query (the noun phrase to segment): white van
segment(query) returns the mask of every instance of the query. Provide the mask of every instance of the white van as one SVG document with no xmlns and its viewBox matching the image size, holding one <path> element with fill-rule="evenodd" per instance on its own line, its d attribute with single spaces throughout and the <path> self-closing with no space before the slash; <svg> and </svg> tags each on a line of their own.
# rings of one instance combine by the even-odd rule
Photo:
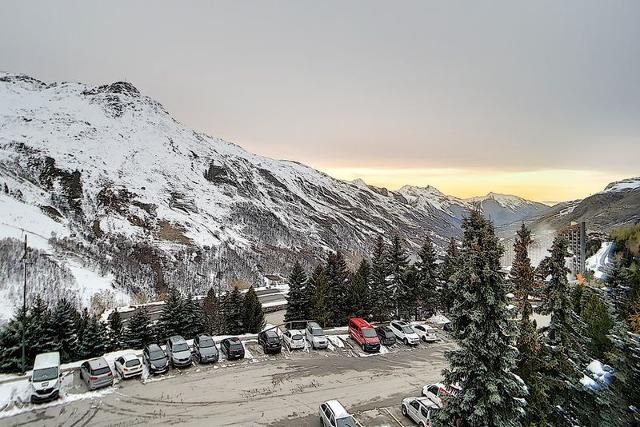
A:
<svg viewBox="0 0 640 427">
<path fill-rule="evenodd" d="M 41 353 L 36 356 L 32 373 L 30 380 L 31 384 L 31 402 L 34 403 L 54 400 L 59 397 L 60 385 L 60 356 L 58 352 Z"/>
</svg>

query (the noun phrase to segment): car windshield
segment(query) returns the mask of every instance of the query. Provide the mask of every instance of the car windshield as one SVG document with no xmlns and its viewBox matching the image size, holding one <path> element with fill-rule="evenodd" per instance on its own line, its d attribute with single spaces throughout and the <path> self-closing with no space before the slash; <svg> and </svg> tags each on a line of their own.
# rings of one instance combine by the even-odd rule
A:
<svg viewBox="0 0 640 427">
<path fill-rule="evenodd" d="M 337 427 L 356 427 L 356 423 L 352 416 L 348 416 L 348 417 L 337 419 Z"/>
<path fill-rule="evenodd" d="M 364 338 L 365 337 L 372 338 L 377 336 L 376 332 L 372 329 L 366 328 L 362 330 Z"/>
<path fill-rule="evenodd" d="M 176 352 L 188 351 L 188 349 L 189 349 L 187 344 L 183 342 L 182 342 L 175 344 L 173 347 L 173 351 Z"/>
<path fill-rule="evenodd" d="M 315 336 L 324 336 L 324 333 L 322 329 L 320 328 L 312 328 L 312 334 Z"/>
<path fill-rule="evenodd" d="M 163 360 L 165 357 L 165 355 L 163 351 L 157 350 L 158 351 L 154 351 L 150 352 L 150 359 L 153 361 Z"/>
<path fill-rule="evenodd" d="M 39 382 L 52 380 L 58 377 L 58 367 L 51 367 L 42 369 L 34 370 L 32 376 L 32 380 L 35 382 Z"/>
<path fill-rule="evenodd" d="M 138 359 L 132 359 L 127 361 L 126 360 L 126 364 L 125 362 L 126 367 L 132 367 L 140 365 L 140 363 Z"/>
<path fill-rule="evenodd" d="M 243 347 L 241 343 L 230 343 L 230 349 L 234 351 L 241 350 L 243 349 Z"/>
<path fill-rule="evenodd" d="M 412 328 L 408 326 L 404 325 L 406 326 L 402 326 L 402 329 L 405 334 L 413 334 L 414 332 Z"/>
<path fill-rule="evenodd" d="M 208 338 L 201 338 L 199 342 L 200 347 L 203 348 L 212 347 L 214 346 L 214 342 L 212 339 Z"/>
<path fill-rule="evenodd" d="M 275 336 L 271 336 L 267 338 L 270 343 L 276 343 L 280 342 L 280 340 L 277 336 L 273 337 Z"/>
<path fill-rule="evenodd" d="M 107 366 L 99 368 L 98 368 L 91 371 L 92 374 L 95 375 L 103 375 L 109 372 L 110 372 L 110 368 Z"/>
</svg>

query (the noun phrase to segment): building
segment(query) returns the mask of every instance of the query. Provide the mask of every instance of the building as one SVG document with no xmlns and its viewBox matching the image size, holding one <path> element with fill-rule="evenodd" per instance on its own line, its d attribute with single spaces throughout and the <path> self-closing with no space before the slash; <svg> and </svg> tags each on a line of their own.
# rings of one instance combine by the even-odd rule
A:
<svg viewBox="0 0 640 427">
<path fill-rule="evenodd" d="M 585 271 L 586 251 L 586 226 L 584 221 L 579 223 L 572 222 L 570 225 L 558 231 L 558 235 L 564 236 L 568 243 L 568 248 L 571 255 L 568 261 L 568 266 L 571 271 L 571 275 L 575 277 L 578 274 L 584 275 Z"/>
</svg>

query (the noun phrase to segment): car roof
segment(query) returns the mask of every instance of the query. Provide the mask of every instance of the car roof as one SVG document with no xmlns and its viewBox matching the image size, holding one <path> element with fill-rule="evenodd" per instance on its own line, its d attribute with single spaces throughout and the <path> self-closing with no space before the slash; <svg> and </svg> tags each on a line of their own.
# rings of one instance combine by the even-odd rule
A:
<svg viewBox="0 0 640 427">
<path fill-rule="evenodd" d="M 160 346 L 158 344 L 152 343 L 147 345 L 147 348 L 151 351 L 161 350 Z"/>
<path fill-rule="evenodd" d="M 182 336 L 176 335 L 175 336 L 171 336 L 169 339 L 172 343 L 176 343 L 184 341 L 186 341 Z"/>
<path fill-rule="evenodd" d="M 320 325 L 316 322 L 308 322 L 308 326 L 315 327 L 321 328 L 320 327 Z"/>
<path fill-rule="evenodd" d="M 211 339 L 213 338 L 209 335 L 205 334 L 200 334 L 199 336 L 198 334 L 198 339 L 203 339 L 203 338 L 207 339 Z"/>
<path fill-rule="evenodd" d="M 232 343 L 240 343 L 240 341 L 238 337 L 230 337 L 226 339 L 228 341 Z"/>
<path fill-rule="evenodd" d="M 266 330 L 262 332 L 266 334 L 267 335 L 269 335 L 278 337 L 278 335 L 275 329 L 268 329 L 270 330 Z"/>
<path fill-rule="evenodd" d="M 138 360 L 137 356 L 133 353 L 128 353 L 121 356 L 125 361 L 134 360 Z"/>
<path fill-rule="evenodd" d="M 91 368 L 92 369 L 97 369 L 105 367 L 108 367 L 108 363 L 106 361 L 103 357 L 98 357 L 100 358 L 96 358 L 88 360 L 87 362 Z"/>
<path fill-rule="evenodd" d="M 350 416 L 350 415 L 347 411 L 338 400 L 330 400 L 325 402 L 326 405 L 330 407 L 336 419 L 343 418 Z"/>
<path fill-rule="evenodd" d="M 35 359 L 33 369 L 40 369 L 58 366 L 60 365 L 60 356 L 59 352 L 50 352 L 46 353 L 42 353 L 37 355 Z"/>
<path fill-rule="evenodd" d="M 350 322 L 365 328 L 370 328 L 372 327 L 367 321 L 362 318 L 356 317 L 350 319 Z"/>
</svg>

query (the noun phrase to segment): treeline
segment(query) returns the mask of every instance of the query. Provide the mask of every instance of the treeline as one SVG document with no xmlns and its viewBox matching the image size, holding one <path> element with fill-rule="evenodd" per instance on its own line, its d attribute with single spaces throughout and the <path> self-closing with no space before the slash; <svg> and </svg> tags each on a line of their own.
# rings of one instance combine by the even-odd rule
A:
<svg viewBox="0 0 640 427">
<path fill-rule="evenodd" d="M 30 369 L 37 354 L 50 351 L 60 351 L 62 362 L 68 362 L 100 356 L 107 352 L 125 349 L 140 349 L 146 344 L 154 342 L 161 344 L 171 335 L 181 335 L 188 340 L 201 333 L 237 335 L 244 333 L 258 333 L 265 324 L 262 307 L 254 290 L 250 288 L 244 295 L 236 288 L 218 297 L 212 288 L 200 302 L 189 295 L 184 296 L 175 288 L 170 288 L 161 315 L 157 322 L 152 322 L 144 305 L 136 311 L 124 326 L 120 311 L 113 311 L 106 322 L 100 321 L 98 317 L 90 314 L 86 308 L 79 312 L 73 301 L 62 298 L 50 309 L 39 295 L 24 314 L 21 309 L 0 332 L 0 372 L 19 372 L 22 367 L 22 327 L 25 327 L 25 351 L 26 369 Z"/>
<path fill-rule="evenodd" d="M 375 321 L 382 321 L 397 317 L 408 319 L 429 317 L 439 309 L 447 310 L 451 303 L 451 293 L 448 285 L 452 270 L 459 260 L 455 240 L 451 241 L 443 262 L 439 267 L 436 262 L 436 254 L 431 241 L 428 237 L 418 253 L 416 262 L 410 262 L 408 253 L 399 237 L 395 236 L 388 245 L 381 236 L 376 240 L 373 252 L 369 257 L 362 260 L 355 271 L 349 271 L 343 254 L 339 251 L 329 253 L 324 263 L 317 266 L 309 275 L 299 263 L 295 264 L 289 278 L 289 291 L 285 321 L 314 319 L 324 326 L 345 326 L 350 317 L 356 316 Z"/>
</svg>

